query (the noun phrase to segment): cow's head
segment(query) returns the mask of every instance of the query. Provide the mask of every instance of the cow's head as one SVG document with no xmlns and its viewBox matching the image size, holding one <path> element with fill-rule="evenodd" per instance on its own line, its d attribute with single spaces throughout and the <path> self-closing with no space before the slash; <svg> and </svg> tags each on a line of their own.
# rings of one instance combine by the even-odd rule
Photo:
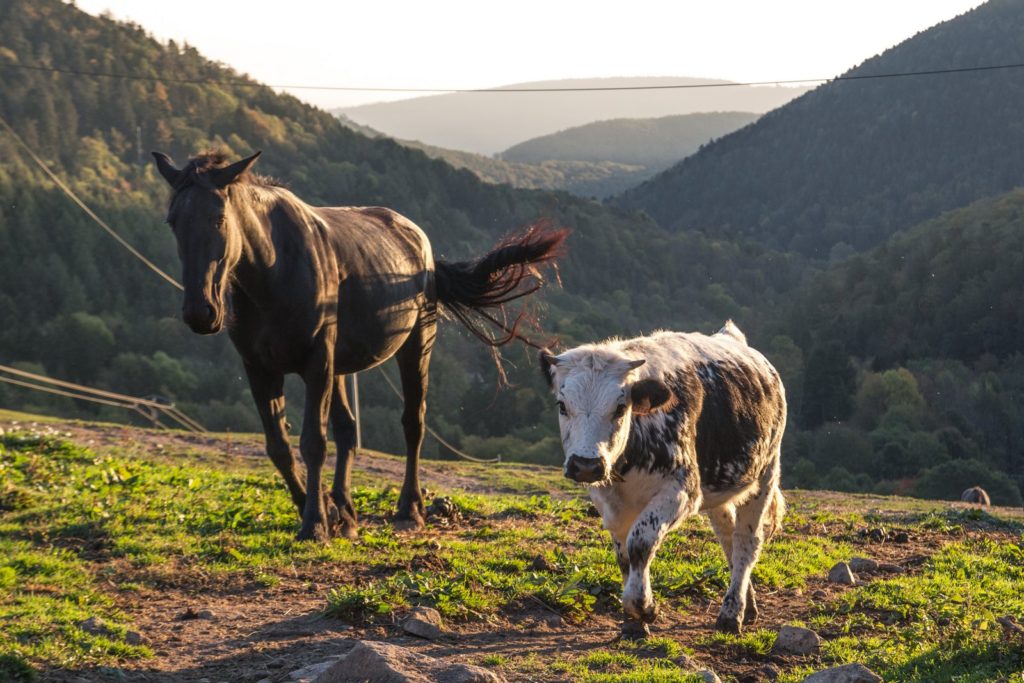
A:
<svg viewBox="0 0 1024 683">
<path fill-rule="evenodd" d="M 566 477 L 584 483 L 602 483 L 610 480 L 613 467 L 625 449 L 633 415 L 642 415 L 665 409 L 671 405 L 673 397 L 669 388 L 657 379 L 637 379 L 637 369 L 644 365 L 645 359 L 629 358 L 612 349 L 596 347 L 572 349 L 556 356 L 544 351 L 540 355 L 541 368 L 555 396 L 565 457 L 564 473 Z"/>
</svg>

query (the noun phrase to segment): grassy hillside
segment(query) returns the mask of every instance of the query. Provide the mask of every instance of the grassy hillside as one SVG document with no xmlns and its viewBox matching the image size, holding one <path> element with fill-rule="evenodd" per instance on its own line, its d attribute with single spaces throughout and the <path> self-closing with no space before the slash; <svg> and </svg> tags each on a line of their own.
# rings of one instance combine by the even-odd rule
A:
<svg viewBox="0 0 1024 683">
<path fill-rule="evenodd" d="M 1018 112 L 1024 102 L 1024 81 L 1018 68 L 982 72 L 829 83 L 765 116 L 752 125 L 722 139 L 618 199 L 618 206 L 643 209 L 671 229 L 696 228 L 718 236 L 747 237 L 777 248 L 795 250 L 825 260 L 833 249 L 862 249 L 877 245 L 894 232 L 982 197 L 996 195 L 1021 183 L 1024 130 Z M 846 73 L 851 76 L 1024 63 L 1024 44 L 1018 39 L 1024 27 L 1024 6 L 1014 0 L 991 0 L 979 8 L 923 32 Z"/>
<path fill-rule="evenodd" d="M 726 565 L 706 521 L 691 519 L 662 546 L 651 577 L 661 612 L 650 639 L 636 644 L 611 642 L 621 612 L 619 574 L 607 536 L 576 488 L 567 487 L 557 470 L 510 466 L 426 468 L 424 482 L 434 494 L 449 496 L 454 514 L 432 517 L 423 533 L 399 534 L 388 523 L 402 464 L 389 456 L 361 454 L 354 497 L 364 525 L 358 543 L 338 539 L 326 545 L 292 541 L 296 520 L 286 493 L 264 458 L 250 458 L 221 441 L 198 445 L 184 435 L 77 425 L 58 425 L 11 432 L 7 421 L 0 442 L 0 661 L 0 679 L 14 681 L 83 677 L 92 681 L 284 679 L 293 670 L 345 652 L 357 639 L 388 640 L 433 656 L 492 668 L 512 681 L 695 681 L 693 669 L 710 667 L 727 681 L 747 680 L 773 664 L 781 682 L 799 682 L 808 672 L 846 661 L 861 661 L 890 681 L 1001 681 L 1024 666 L 1019 646 L 1002 638 L 995 618 L 1024 615 L 1021 513 L 1007 510 L 980 511 L 903 499 L 792 492 L 784 532 L 770 543 L 755 572 L 763 619 L 741 637 L 713 633 L 713 615 L 726 585 Z M 434 606 L 442 613 L 449 636 L 435 642 L 404 637 L 396 622 L 414 605 Z M 801 656 L 770 653 L 779 627 L 791 623 L 808 625 L 824 637 L 820 652 Z M 834 561 L 871 557 L 883 567 L 862 572 L 854 588 L 828 583 L 824 577 Z"/>
<path fill-rule="evenodd" d="M 654 90 L 536 93 L 463 93 L 439 95 L 341 109 L 335 111 L 396 138 L 418 140 L 436 146 L 490 155 L 529 139 L 597 121 L 625 118 L 652 118 L 701 112 L 739 111 L 761 113 L 769 111 L 807 92 L 806 88 L 736 86 L 706 88 L 696 98 L 693 90 L 658 89 Z M 719 84 L 725 81 L 682 77 L 577 79 L 511 84 L 507 88 L 633 87 L 684 84 Z"/>
<path fill-rule="evenodd" d="M 595 122 L 525 141 L 511 147 L 500 154 L 500 158 L 511 161 L 537 164 L 549 160 L 604 161 L 643 166 L 652 174 L 681 160 L 713 140 L 743 127 L 757 119 L 759 115 L 745 112 L 712 112 L 647 119 L 618 119 Z"/>
</svg>

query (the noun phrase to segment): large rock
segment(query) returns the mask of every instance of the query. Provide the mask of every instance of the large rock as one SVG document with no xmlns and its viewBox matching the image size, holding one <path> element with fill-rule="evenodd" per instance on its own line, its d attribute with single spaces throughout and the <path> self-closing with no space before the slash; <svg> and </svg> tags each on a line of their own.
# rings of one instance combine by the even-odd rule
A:
<svg viewBox="0 0 1024 683">
<path fill-rule="evenodd" d="M 846 585 L 856 585 L 856 577 L 851 570 L 850 566 L 845 562 L 839 562 L 830 569 L 828 576 L 828 581 L 834 583 Z"/>
<path fill-rule="evenodd" d="M 803 683 L 882 683 L 883 679 L 860 663 L 851 663 L 817 672 L 804 679 Z"/>
<path fill-rule="evenodd" d="M 454 664 L 423 655 L 401 647 L 377 641 L 360 641 L 345 657 L 334 664 L 315 679 L 314 683 L 504 683 L 504 678 L 484 668 L 463 664 Z"/>
<path fill-rule="evenodd" d="M 402 624 L 403 630 L 408 634 L 431 640 L 435 640 L 441 636 L 443 627 L 441 616 L 437 610 L 427 607 L 419 606 L 413 608 Z"/>
<path fill-rule="evenodd" d="M 853 557 L 848 564 L 852 572 L 856 573 L 865 572 L 873 572 L 879 569 L 878 562 L 872 559 L 863 557 Z"/>
<path fill-rule="evenodd" d="M 782 627 L 779 631 L 772 649 L 772 654 L 789 654 L 800 655 L 811 654 L 819 649 L 821 642 L 820 636 L 812 630 L 800 627 L 787 625 Z"/>
</svg>

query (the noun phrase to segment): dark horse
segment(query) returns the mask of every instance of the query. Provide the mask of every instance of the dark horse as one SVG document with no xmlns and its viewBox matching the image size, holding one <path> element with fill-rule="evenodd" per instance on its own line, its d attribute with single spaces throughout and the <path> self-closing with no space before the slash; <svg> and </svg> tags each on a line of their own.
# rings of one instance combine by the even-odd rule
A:
<svg viewBox="0 0 1024 683">
<path fill-rule="evenodd" d="M 421 526 L 424 512 L 417 467 L 423 438 L 429 358 L 435 338 L 439 304 L 482 337 L 478 315 L 495 322 L 494 309 L 541 286 L 534 266 L 557 258 L 568 232 L 535 227 L 506 240 L 477 262 L 435 263 L 427 236 L 411 221 L 390 209 L 377 207 L 312 207 L 270 180 L 248 173 L 258 154 L 229 165 L 221 154 L 195 156 L 183 169 L 175 168 L 166 154 L 154 153 L 159 171 L 173 188 L 167 219 L 174 232 L 183 266 L 183 319 L 196 334 L 216 334 L 227 324 L 232 342 L 241 356 L 265 433 L 267 453 L 283 476 L 303 519 L 298 539 L 327 539 L 338 522 L 344 537 L 356 537 L 357 517 L 349 491 L 356 427 L 347 400 L 344 375 L 374 367 L 395 355 L 400 372 L 405 404 L 402 419 L 407 450 L 405 478 L 398 502 L 397 521 Z M 305 485 L 287 439 L 283 382 L 286 373 L 298 373 L 305 383 L 305 406 L 299 450 L 307 468 Z M 337 447 L 337 469 L 330 497 L 322 493 L 321 472 L 326 454 L 326 426 L 329 415 Z M 506 326 L 504 339 L 487 338 L 495 345 L 517 336 Z"/>
</svg>

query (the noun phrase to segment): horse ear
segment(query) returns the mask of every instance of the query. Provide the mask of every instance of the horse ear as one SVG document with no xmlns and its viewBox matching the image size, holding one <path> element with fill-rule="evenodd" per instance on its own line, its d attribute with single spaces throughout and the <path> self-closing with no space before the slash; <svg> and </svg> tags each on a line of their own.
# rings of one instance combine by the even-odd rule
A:
<svg viewBox="0 0 1024 683">
<path fill-rule="evenodd" d="M 207 173 L 215 187 L 222 188 L 233 182 L 252 167 L 262 152 L 258 151 L 250 157 L 241 160 L 223 168 L 213 170 Z"/>
<path fill-rule="evenodd" d="M 160 152 L 151 152 L 155 159 L 159 172 L 172 187 L 176 186 L 181 177 L 182 170 L 175 168 L 171 160 L 167 155 Z"/>
</svg>

